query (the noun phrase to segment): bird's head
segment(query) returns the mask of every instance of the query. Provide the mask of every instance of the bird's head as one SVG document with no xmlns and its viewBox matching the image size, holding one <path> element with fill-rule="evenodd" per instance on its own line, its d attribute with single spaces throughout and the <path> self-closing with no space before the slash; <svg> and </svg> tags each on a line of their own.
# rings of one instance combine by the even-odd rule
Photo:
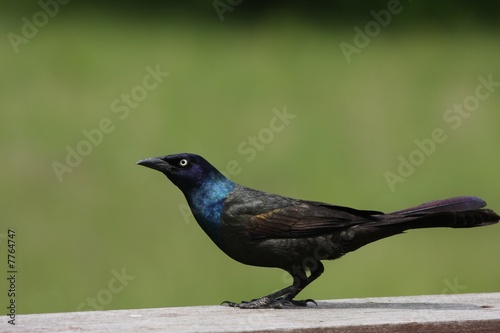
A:
<svg viewBox="0 0 500 333">
<path fill-rule="evenodd" d="M 194 189 L 198 188 L 207 181 L 227 180 L 218 170 L 202 157 L 198 155 L 187 153 L 182 153 L 180 154 L 176 154 L 150 158 L 139 161 L 137 164 L 159 171 L 166 175 L 179 189 L 186 193 Z"/>
</svg>

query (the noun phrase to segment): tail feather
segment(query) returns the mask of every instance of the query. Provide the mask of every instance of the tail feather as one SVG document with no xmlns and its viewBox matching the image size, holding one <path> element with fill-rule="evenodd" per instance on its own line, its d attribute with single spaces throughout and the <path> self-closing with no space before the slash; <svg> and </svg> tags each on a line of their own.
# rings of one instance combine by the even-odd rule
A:
<svg viewBox="0 0 500 333">
<path fill-rule="evenodd" d="M 408 229 L 429 228 L 437 227 L 466 228 L 485 226 L 497 223 L 500 218 L 495 212 L 489 209 L 475 209 L 477 210 L 459 211 L 453 211 L 434 213 L 424 216 L 417 217 L 407 224 Z"/>
<path fill-rule="evenodd" d="M 342 247 L 345 253 L 353 251 L 369 243 L 404 232 L 410 229 L 433 228 L 439 227 L 460 228 L 467 228 L 491 225 L 496 223 L 500 220 L 500 216 L 490 209 L 483 209 L 487 205 L 482 199 L 475 197 L 456 197 L 453 198 L 428 202 L 414 207 L 393 212 L 388 214 L 378 215 L 379 219 L 374 221 L 363 224 L 356 228 L 350 228 L 354 236 Z"/>
<path fill-rule="evenodd" d="M 440 227 L 465 228 L 483 226 L 494 224 L 498 222 L 500 218 L 495 212 L 489 209 L 484 209 L 486 202 L 478 197 L 468 196 L 462 196 L 441 200 L 431 201 L 417 206 L 397 211 L 384 215 L 384 220 L 378 225 L 391 225 L 400 224 L 407 229 Z"/>
<path fill-rule="evenodd" d="M 393 212 L 388 214 L 378 215 L 379 219 L 374 221 L 363 224 L 358 227 L 349 229 L 352 231 L 352 238 L 342 246 L 344 253 L 353 251 L 365 245 L 387 237 L 402 233 L 410 229 L 433 228 L 439 227 L 460 228 L 468 228 L 491 225 L 496 223 L 500 220 L 500 216 L 490 209 L 483 209 L 487 205 L 482 199 L 475 197 L 456 197 L 453 198 L 428 202 L 414 207 Z"/>
<path fill-rule="evenodd" d="M 397 211 L 389 214 L 398 214 L 406 216 L 408 215 L 415 216 L 419 214 L 424 214 L 442 212 L 454 211 L 456 212 L 473 210 L 482 208 L 486 206 L 486 202 L 478 197 L 470 196 L 462 196 L 445 199 L 427 202 L 417 206 Z"/>
</svg>

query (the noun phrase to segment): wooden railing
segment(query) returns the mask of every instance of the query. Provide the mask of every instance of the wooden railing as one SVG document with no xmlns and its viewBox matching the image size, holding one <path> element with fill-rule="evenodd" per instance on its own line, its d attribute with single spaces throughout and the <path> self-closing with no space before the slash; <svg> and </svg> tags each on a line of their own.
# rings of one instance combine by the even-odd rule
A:
<svg viewBox="0 0 500 333">
<path fill-rule="evenodd" d="M 189 332 L 371 332 L 408 332 L 445 333 L 450 332 L 500 333 L 500 293 L 487 293 L 483 294 L 467 294 L 347 299 L 318 301 L 318 307 L 310 306 L 306 308 L 246 310 L 216 305 L 168 308 L 98 311 L 17 315 L 15 325 L 8 324 L 6 315 L 0 325 L 0 332 L 174 332 L 178 333 Z"/>
</svg>

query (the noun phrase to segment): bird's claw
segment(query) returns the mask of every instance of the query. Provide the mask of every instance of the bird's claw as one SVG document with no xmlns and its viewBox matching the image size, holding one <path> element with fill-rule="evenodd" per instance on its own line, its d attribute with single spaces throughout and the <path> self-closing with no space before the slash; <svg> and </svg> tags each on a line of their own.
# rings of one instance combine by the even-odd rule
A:
<svg viewBox="0 0 500 333">
<path fill-rule="evenodd" d="M 284 297 L 274 299 L 266 296 L 261 298 L 249 301 L 245 301 L 238 303 L 227 301 L 222 302 L 221 305 L 227 305 L 230 307 L 235 307 L 245 309 L 262 309 L 271 308 L 278 309 L 296 307 L 304 307 L 308 306 L 308 303 L 312 303 L 317 307 L 317 303 L 312 299 L 300 300 L 295 300 Z"/>
<path fill-rule="evenodd" d="M 301 307 L 307 307 L 308 305 L 308 303 L 313 303 L 316 307 L 318 306 L 316 302 L 312 299 L 306 299 L 304 300 L 285 300 L 281 302 L 281 300 L 278 300 L 278 304 L 276 305 L 279 305 L 280 301 L 283 306 L 282 307 L 290 306 Z"/>
<path fill-rule="evenodd" d="M 229 306 L 230 307 L 238 307 L 239 304 L 234 302 L 228 301 L 224 301 L 220 304 L 224 306 L 225 305 Z"/>
<path fill-rule="evenodd" d="M 220 304 L 222 305 L 227 305 L 230 307 L 235 307 L 245 309 L 253 309 L 270 308 L 271 299 L 267 297 L 263 297 L 258 299 L 254 299 L 250 301 L 242 301 L 241 303 L 237 303 L 229 301 L 225 301 Z"/>
</svg>

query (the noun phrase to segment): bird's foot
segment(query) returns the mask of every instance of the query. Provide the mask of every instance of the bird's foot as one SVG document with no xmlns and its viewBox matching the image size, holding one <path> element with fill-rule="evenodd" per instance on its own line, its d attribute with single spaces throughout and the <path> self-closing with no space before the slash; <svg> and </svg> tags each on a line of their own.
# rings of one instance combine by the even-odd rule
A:
<svg viewBox="0 0 500 333">
<path fill-rule="evenodd" d="M 236 307 L 244 309 L 258 309 L 273 308 L 277 309 L 299 307 L 306 307 L 308 303 L 312 303 L 317 307 L 317 303 L 312 299 L 300 300 L 296 300 L 290 299 L 286 296 L 283 297 L 273 298 L 266 296 L 261 298 L 249 301 L 245 301 L 238 303 L 228 301 L 224 301 L 221 305 L 227 305 L 230 307 Z"/>
</svg>

